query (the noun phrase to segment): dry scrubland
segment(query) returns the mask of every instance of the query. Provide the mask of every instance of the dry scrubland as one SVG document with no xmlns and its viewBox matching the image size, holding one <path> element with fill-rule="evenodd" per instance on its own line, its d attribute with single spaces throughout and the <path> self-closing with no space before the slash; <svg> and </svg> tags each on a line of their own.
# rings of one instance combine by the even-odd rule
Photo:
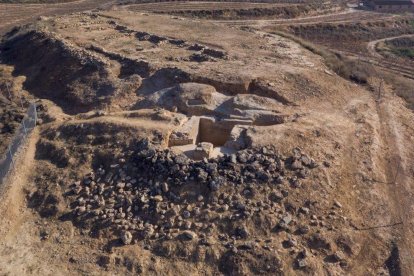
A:
<svg viewBox="0 0 414 276">
<path fill-rule="evenodd" d="M 413 95 L 400 87 L 410 87 L 411 80 L 372 64 L 326 49 L 334 47 L 315 35 L 317 27 L 324 36 L 335 33 L 338 41 L 349 23 L 331 23 L 338 27 L 325 27 L 311 20 L 332 20 L 332 12 L 345 12 L 340 5 L 312 11 L 312 19 L 302 14 L 287 25 L 250 12 L 241 22 L 237 3 L 221 3 L 219 10 L 234 10 L 225 21 L 220 14 L 211 21 L 195 19 L 205 9 L 202 3 L 174 3 L 170 12 L 166 3 L 158 4 L 164 15 L 151 13 L 157 4 L 128 3 L 107 10 L 39 18 L 35 23 L 14 29 L 5 36 L 1 46 L 0 92 L 2 151 L 10 139 L 24 110 L 18 105 L 38 102 L 39 124 L 17 161 L 19 168 L 1 188 L 0 274 L 73 275 L 153 274 L 232 275 L 413 275 L 412 189 L 414 173 L 414 116 L 406 101 L 398 96 L 406 93 L 407 101 Z M 398 34 L 386 23 L 353 23 L 355 38 L 363 40 L 360 46 L 386 36 L 378 31 L 383 28 L 388 36 L 409 33 L 409 18 L 388 19 L 399 23 Z M 406 46 L 407 40 L 385 41 L 387 45 Z M 376 31 L 365 40 L 365 28 Z M 175 7 L 183 13 L 190 18 L 177 17 Z M 139 5 L 145 5 L 144 14 L 137 10 Z"/>
<path fill-rule="evenodd" d="M 196 1 L 182 2 L 178 1 L 174 2 L 146 3 L 145 1 L 130 1 L 124 2 L 117 8 L 138 11 L 145 11 L 154 13 L 205 19 L 226 20 L 237 20 L 281 18 L 296 18 L 300 16 L 306 16 L 322 14 L 341 9 L 341 5 L 333 3 L 325 3 L 321 1 L 265 1 L 261 2 L 225 1 L 210 1 L 200 2 Z"/>
<path fill-rule="evenodd" d="M 380 51 L 382 51 L 382 54 L 388 56 L 392 57 L 414 59 L 414 50 L 413 52 L 414 44 L 414 38 L 412 37 L 403 37 L 399 38 L 393 39 L 389 41 L 385 41 L 382 45 L 378 45 L 377 48 Z"/>
</svg>

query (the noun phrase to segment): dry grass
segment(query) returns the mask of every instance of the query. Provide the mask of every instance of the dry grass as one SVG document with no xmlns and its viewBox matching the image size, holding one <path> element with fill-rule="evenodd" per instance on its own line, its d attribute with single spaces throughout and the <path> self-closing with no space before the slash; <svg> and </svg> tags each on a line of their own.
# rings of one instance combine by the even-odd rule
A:
<svg viewBox="0 0 414 276">
<path fill-rule="evenodd" d="M 281 30 L 285 32 L 293 34 L 319 45 L 323 45 L 331 49 L 335 49 L 347 51 L 352 51 L 356 53 L 362 52 L 366 52 L 366 43 L 378 39 L 397 36 L 405 34 L 410 34 L 414 33 L 414 19 L 412 15 L 406 15 L 393 18 L 384 18 L 383 20 L 375 19 L 368 19 L 368 21 L 356 22 L 329 23 L 321 23 L 297 25 L 293 25 L 283 28 L 279 26 L 277 30 Z"/>
<path fill-rule="evenodd" d="M 343 56 L 330 51 L 323 47 L 304 40 L 293 35 L 282 32 L 274 32 L 274 33 L 290 39 L 298 43 L 305 48 L 314 53 L 321 56 L 325 59 L 325 63 L 336 73 L 344 78 L 351 80 L 360 84 L 367 84 L 368 80 L 372 75 L 384 79 L 384 81 L 392 86 L 396 94 L 407 102 L 408 107 L 414 111 L 414 81 L 395 74 L 378 71 L 372 66 L 368 64 L 355 61 Z"/>
<path fill-rule="evenodd" d="M 382 76 L 385 82 L 392 85 L 393 89 L 396 94 L 397 95 L 402 98 L 407 102 L 408 107 L 412 110 L 414 110 L 414 80 L 409 79 L 393 74 L 387 73 L 383 73 Z"/>
<path fill-rule="evenodd" d="M 375 73 L 375 70 L 371 65 L 359 63 L 344 56 L 333 52 L 323 47 L 304 40 L 291 34 L 286 33 L 278 31 L 272 32 L 273 33 L 285 37 L 294 41 L 313 53 L 319 55 L 324 58 L 326 64 L 329 68 L 342 77 L 349 80 L 362 84 L 366 84 L 368 79 L 371 75 Z"/>
</svg>

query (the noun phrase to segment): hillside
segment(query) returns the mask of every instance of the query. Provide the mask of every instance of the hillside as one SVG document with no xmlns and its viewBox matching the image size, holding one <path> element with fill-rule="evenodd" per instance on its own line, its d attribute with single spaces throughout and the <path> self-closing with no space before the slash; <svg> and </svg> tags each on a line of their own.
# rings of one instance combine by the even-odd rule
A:
<svg viewBox="0 0 414 276">
<path fill-rule="evenodd" d="M 171 4 L 153 4 L 131 3 L 82 12 L 62 8 L 61 15 L 52 15 L 53 10 L 46 11 L 35 20 L 21 16 L 31 23 L 15 27 L 4 35 L 0 48 L 0 68 L 1 152 L 6 150 L 30 101 L 37 104 L 38 124 L 14 160 L 15 168 L 0 187 L 0 275 L 184 275 L 412 275 L 414 239 L 411 195 L 414 175 L 414 115 L 398 86 L 406 83 L 381 77 L 388 75 L 411 83 L 409 78 L 367 62 L 363 64 L 351 55 L 339 54 L 340 48 L 321 42 L 332 33 L 340 41 L 345 41 L 343 31 L 350 25 L 357 45 L 370 53 L 367 44 L 377 39 L 409 33 L 409 24 L 402 19 L 386 19 L 400 24 L 395 32 L 384 22 L 387 34 L 382 36 L 379 25 L 369 25 L 374 36 L 365 38 L 367 23 L 299 23 L 295 21 L 332 20 L 332 13 L 343 13 L 342 6 L 338 11 L 318 10 L 317 14 L 295 14 L 294 18 L 237 14 L 240 4 L 222 3 L 215 6 L 219 10 L 237 10 L 228 18 L 204 16 L 204 3 Z M 410 39 L 382 41 L 388 47 L 410 47 Z M 385 60 L 375 41 L 373 54 Z M 244 8 L 251 11 L 256 4 L 250 3 Z M 287 25 L 279 26 L 278 20 L 286 20 Z M 92 0 L 84 7 L 95 6 Z"/>
</svg>

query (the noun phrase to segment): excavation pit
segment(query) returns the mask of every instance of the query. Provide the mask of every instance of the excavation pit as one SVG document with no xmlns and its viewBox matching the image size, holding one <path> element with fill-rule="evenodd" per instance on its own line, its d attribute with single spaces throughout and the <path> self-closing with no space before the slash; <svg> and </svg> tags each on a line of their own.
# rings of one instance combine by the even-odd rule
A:
<svg viewBox="0 0 414 276">
<path fill-rule="evenodd" d="M 252 125 L 252 120 L 228 119 L 221 120 L 213 117 L 203 117 L 193 116 L 178 129 L 174 131 L 170 136 L 168 145 L 172 150 L 184 153 L 191 158 L 197 160 L 214 157 L 226 154 L 230 154 L 235 152 L 242 147 L 238 147 L 232 140 L 232 132 L 236 125 Z M 230 141 L 234 143 L 229 143 Z"/>
</svg>

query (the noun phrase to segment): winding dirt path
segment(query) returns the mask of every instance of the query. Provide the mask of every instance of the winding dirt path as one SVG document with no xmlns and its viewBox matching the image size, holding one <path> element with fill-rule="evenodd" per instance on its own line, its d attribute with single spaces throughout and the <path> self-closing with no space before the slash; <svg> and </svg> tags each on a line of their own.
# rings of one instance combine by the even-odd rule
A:
<svg viewBox="0 0 414 276">
<path fill-rule="evenodd" d="M 347 8 L 349 9 L 323 14 L 315 15 L 296 18 L 286 19 L 262 19 L 240 20 L 215 20 L 212 22 L 234 26 L 245 25 L 252 26 L 263 27 L 275 25 L 307 25 L 311 24 L 332 23 L 342 23 L 364 21 L 368 19 L 383 20 L 381 19 L 388 18 L 398 16 L 398 15 L 383 14 L 370 11 L 364 11 L 351 8 Z"/>
<path fill-rule="evenodd" d="M 0 192 L 0 212 L 2 216 L 0 227 L 0 257 L 0 275 L 22 275 L 28 272 L 23 269 L 28 261 L 29 264 L 33 258 L 33 254 L 28 254 L 24 248 L 19 248 L 24 256 L 24 260 L 19 261 L 17 257 L 12 264 L 10 258 L 10 254 L 16 244 L 12 241 L 24 237 L 17 237 L 17 233 L 26 220 L 27 214 L 31 212 L 26 207 L 26 202 L 24 189 L 26 189 L 29 181 L 28 180 L 33 171 L 36 144 L 39 138 L 38 129 L 34 129 L 27 142 L 21 149 L 15 161 L 18 165 L 17 169 L 11 172 Z"/>
<path fill-rule="evenodd" d="M 400 38 L 410 37 L 414 37 L 414 34 L 405 34 L 407 35 L 402 35 L 398 36 L 390 37 L 385 38 L 372 41 L 369 42 L 367 46 L 368 52 L 373 56 L 377 58 L 384 58 L 376 49 L 376 47 L 378 43 L 392 40 Z"/>
</svg>

